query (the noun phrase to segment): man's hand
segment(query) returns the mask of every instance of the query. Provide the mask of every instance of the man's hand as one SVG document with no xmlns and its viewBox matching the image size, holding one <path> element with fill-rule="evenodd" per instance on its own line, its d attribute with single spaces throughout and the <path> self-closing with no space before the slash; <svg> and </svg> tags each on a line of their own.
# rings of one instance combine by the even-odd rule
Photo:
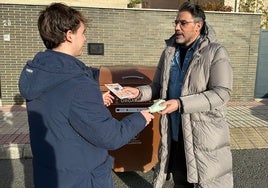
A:
<svg viewBox="0 0 268 188">
<path fill-rule="evenodd" d="M 178 100 L 174 99 L 170 99 L 172 100 L 169 100 L 160 104 L 162 106 L 166 106 L 166 108 L 158 113 L 162 114 L 160 115 L 169 114 L 179 109 L 180 107 L 180 103 L 179 105 Z"/>
<path fill-rule="evenodd" d="M 134 99 L 138 97 L 139 93 L 139 90 L 137 88 L 131 87 L 123 87 L 123 90 L 121 90 L 127 93 L 131 93 L 133 96 L 134 97 L 130 97 Z"/>
<path fill-rule="evenodd" d="M 147 126 L 152 120 L 153 118 L 154 120 L 154 117 L 150 112 L 149 110 L 142 110 L 141 112 L 145 119 L 146 119 L 146 123 L 145 126 Z"/>
<path fill-rule="evenodd" d="M 108 91 L 104 93 L 103 96 L 104 105 L 108 107 L 109 106 L 113 103 L 114 98 L 110 93 L 110 91 Z"/>
</svg>

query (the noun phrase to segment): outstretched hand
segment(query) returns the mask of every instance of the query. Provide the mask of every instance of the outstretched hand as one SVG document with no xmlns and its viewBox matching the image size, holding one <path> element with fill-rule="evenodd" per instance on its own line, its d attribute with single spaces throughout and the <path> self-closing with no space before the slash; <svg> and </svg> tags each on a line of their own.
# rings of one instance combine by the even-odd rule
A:
<svg viewBox="0 0 268 188">
<path fill-rule="evenodd" d="M 146 123 L 145 126 L 147 126 L 154 118 L 154 116 L 150 113 L 149 109 L 145 110 L 142 110 L 141 112 L 145 119 L 146 119 Z"/>
<path fill-rule="evenodd" d="M 162 106 L 166 106 L 166 108 L 158 113 L 162 114 L 160 115 L 169 114 L 179 109 L 180 107 L 178 101 L 176 99 L 172 99 L 170 100 L 169 100 L 160 104 Z"/>
<path fill-rule="evenodd" d="M 128 93 L 130 93 L 134 96 L 131 97 L 132 99 L 137 98 L 139 94 L 139 90 L 138 89 L 134 87 L 130 87 L 126 86 L 125 88 L 124 86 L 122 91 Z"/>
</svg>

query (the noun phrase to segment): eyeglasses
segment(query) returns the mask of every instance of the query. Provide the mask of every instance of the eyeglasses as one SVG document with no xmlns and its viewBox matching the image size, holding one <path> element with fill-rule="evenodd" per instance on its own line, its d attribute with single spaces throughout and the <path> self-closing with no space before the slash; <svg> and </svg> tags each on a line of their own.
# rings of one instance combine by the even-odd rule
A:
<svg viewBox="0 0 268 188">
<path fill-rule="evenodd" d="M 175 28 L 178 24 L 182 27 L 186 27 L 185 26 L 190 23 L 194 23 L 194 21 L 186 21 L 182 20 L 184 21 L 176 20 L 173 22 Z"/>
</svg>

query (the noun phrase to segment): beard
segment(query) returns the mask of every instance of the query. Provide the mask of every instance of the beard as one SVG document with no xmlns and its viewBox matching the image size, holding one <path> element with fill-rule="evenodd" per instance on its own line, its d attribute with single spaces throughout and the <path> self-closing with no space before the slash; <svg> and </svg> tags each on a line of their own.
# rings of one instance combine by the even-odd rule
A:
<svg viewBox="0 0 268 188">
<path fill-rule="evenodd" d="M 177 45 L 181 46 L 185 46 L 186 44 L 186 43 L 185 39 L 180 39 L 176 38 L 176 40 L 175 40 Z"/>
</svg>

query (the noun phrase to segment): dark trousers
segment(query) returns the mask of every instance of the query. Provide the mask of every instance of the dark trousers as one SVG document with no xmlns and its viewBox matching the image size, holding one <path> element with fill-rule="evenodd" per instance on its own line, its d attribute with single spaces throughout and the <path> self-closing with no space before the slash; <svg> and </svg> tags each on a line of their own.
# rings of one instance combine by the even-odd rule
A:
<svg viewBox="0 0 268 188">
<path fill-rule="evenodd" d="M 183 139 L 182 134 L 180 129 L 179 140 L 177 143 L 176 141 L 172 140 L 171 145 L 171 150 L 169 164 L 169 170 L 172 174 L 174 183 L 174 188 L 193 188 L 194 186 L 194 184 L 188 183 L 187 180 L 187 172 L 185 155 Z"/>
</svg>

